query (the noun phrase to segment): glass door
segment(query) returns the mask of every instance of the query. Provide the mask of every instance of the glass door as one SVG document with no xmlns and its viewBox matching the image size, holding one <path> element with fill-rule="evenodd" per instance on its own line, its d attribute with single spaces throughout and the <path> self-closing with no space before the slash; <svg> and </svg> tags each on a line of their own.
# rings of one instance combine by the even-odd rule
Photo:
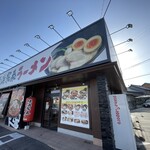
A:
<svg viewBox="0 0 150 150">
<path fill-rule="evenodd" d="M 55 90 L 47 89 L 45 95 L 45 102 L 44 100 L 45 106 L 44 104 L 45 108 L 43 114 L 43 119 L 42 126 L 46 128 L 52 129 L 53 130 L 57 130 L 58 122 L 59 107 L 60 99 L 60 90 Z"/>
</svg>

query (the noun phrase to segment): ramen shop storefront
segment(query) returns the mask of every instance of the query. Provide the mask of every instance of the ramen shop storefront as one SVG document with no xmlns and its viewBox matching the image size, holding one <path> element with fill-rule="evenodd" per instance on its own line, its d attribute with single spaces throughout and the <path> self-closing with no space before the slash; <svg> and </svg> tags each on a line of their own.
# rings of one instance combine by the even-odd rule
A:
<svg viewBox="0 0 150 150">
<path fill-rule="evenodd" d="M 112 134 L 109 112 L 108 93 L 121 93 L 124 86 L 118 65 L 115 59 L 116 55 L 112 55 L 114 49 L 111 46 L 112 44 L 104 19 L 101 19 L 61 41 L 23 62 L 0 75 L 0 90 L 3 91 L 11 88 L 20 87 L 26 87 L 21 99 L 32 96 L 36 98 L 35 112 L 34 117 L 32 122 L 40 126 L 61 132 L 84 138 L 85 139 L 91 140 L 100 144 L 104 141 L 106 134 L 110 140 L 111 138 L 110 144 L 113 140 L 113 135 L 105 133 L 105 131 L 110 130 Z M 20 104 L 21 108 L 21 112 L 14 116 L 10 115 L 13 119 L 18 117 L 22 120 L 24 113 L 25 102 L 23 99 Z M 15 103 L 11 104 L 15 107 Z M 12 102 L 16 102 L 13 99 Z M 29 103 L 30 104 L 27 108 L 32 105 Z M 107 113 L 105 115 L 105 109 Z"/>
<path fill-rule="evenodd" d="M 35 124 L 39 124 L 39 126 L 60 132 L 89 140 L 94 142 L 94 143 L 99 145 L 102 144 L 102 134 L 104 134 L 102 128 L 107 127 L 107 125 L 101 118 L 105 117 L 105 113 L 108 114 L 108 101 L 101 102 L 101 100 L 105 99 L 107 100 L 108 93 L 121 93 L 122 88 L 117 76 L 119 71 L 116 63 L 108 63 L 92 67 L 87 69 L 77 70 L 71 73 L 66 73 L 53 78 L 49 78 L 38 81 L 39 82 L 36 86 L 34 81 L 32 84 L 36 87 L 34 92 L 37 99 L 40 103 L 42 98 L 42 108 L 37 107 L 35 113 L 35 117 L 33 121 Z M 99 93 L 102 94 L 102 99 L 99 99 Z M 107 84 L 104 82 L 106 78 Z M 43 98 L 39 96 L 43 94 Z M 103 77 L 105 79 L 99 79 Z M 41 91 L 39 94 L 39 90 Z M 118 72 L 115 71 L 118 70 Z M 41 110 L 41 112 L 38 111 Z"/>
</svg>

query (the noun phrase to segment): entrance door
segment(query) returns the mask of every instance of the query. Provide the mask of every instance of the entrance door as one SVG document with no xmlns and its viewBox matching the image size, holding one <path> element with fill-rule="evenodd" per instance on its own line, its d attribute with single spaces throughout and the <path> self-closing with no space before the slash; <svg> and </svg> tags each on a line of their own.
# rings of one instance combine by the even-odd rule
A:
<svg viewBox="0 0 150 150">
<path fill-rule="evenodd" d="M 48 128 L 52 130 L 57 130 L 58 122 L 59 107 L 60 97 L 60 90 L 55 90 L 47 89 L 45 95 L 45 106 L 44 104 L 45 108 L 43 114 L 43 119 L 42 126 L 46 128 Z"/>
</svg>

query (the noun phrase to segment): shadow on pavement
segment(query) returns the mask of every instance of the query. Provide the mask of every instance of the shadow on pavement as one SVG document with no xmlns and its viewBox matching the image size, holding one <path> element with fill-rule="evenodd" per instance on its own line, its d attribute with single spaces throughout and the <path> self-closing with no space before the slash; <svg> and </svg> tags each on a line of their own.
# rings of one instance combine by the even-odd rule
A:
<svg viewBox="0 0 150 150">
<path fill-rule="evenodd" d="M 12 133 L 19 133 L 17 132 L 12 132 L 0 126 L 0 146 L 0 150 L 53 150 L 55 149 L 51 148 L 45 144 L 39 141 L 29 137 L 25 135 L 22 137 L 11 141 L 3 144 L 2 138 L 1 138 L 2 136 L 6 136 Z"/>
</svg>

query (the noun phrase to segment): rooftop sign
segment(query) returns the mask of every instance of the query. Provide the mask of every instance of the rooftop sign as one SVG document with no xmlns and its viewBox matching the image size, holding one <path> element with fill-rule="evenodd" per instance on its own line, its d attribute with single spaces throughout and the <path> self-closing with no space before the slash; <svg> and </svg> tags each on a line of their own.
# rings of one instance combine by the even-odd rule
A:
<svg viewBox="0 0 150 150">
<path fill-rule="evenodd" d="M 43 78 L 48 76 L 52 76 L 66 72 L 72 71 L 72 70 L 80 69 L 92 66 L 98 64 L 110 61 L 110 60 L 107 54 L 108 54 L 108 46 L 106 32 L 105 23 L 103 19 L 101 19 L 76 33 L 70 36 L 58 43 L 50 47 L 29 59 L 0 75 L 0 89 L 11 86 Z"/>
</svg>

